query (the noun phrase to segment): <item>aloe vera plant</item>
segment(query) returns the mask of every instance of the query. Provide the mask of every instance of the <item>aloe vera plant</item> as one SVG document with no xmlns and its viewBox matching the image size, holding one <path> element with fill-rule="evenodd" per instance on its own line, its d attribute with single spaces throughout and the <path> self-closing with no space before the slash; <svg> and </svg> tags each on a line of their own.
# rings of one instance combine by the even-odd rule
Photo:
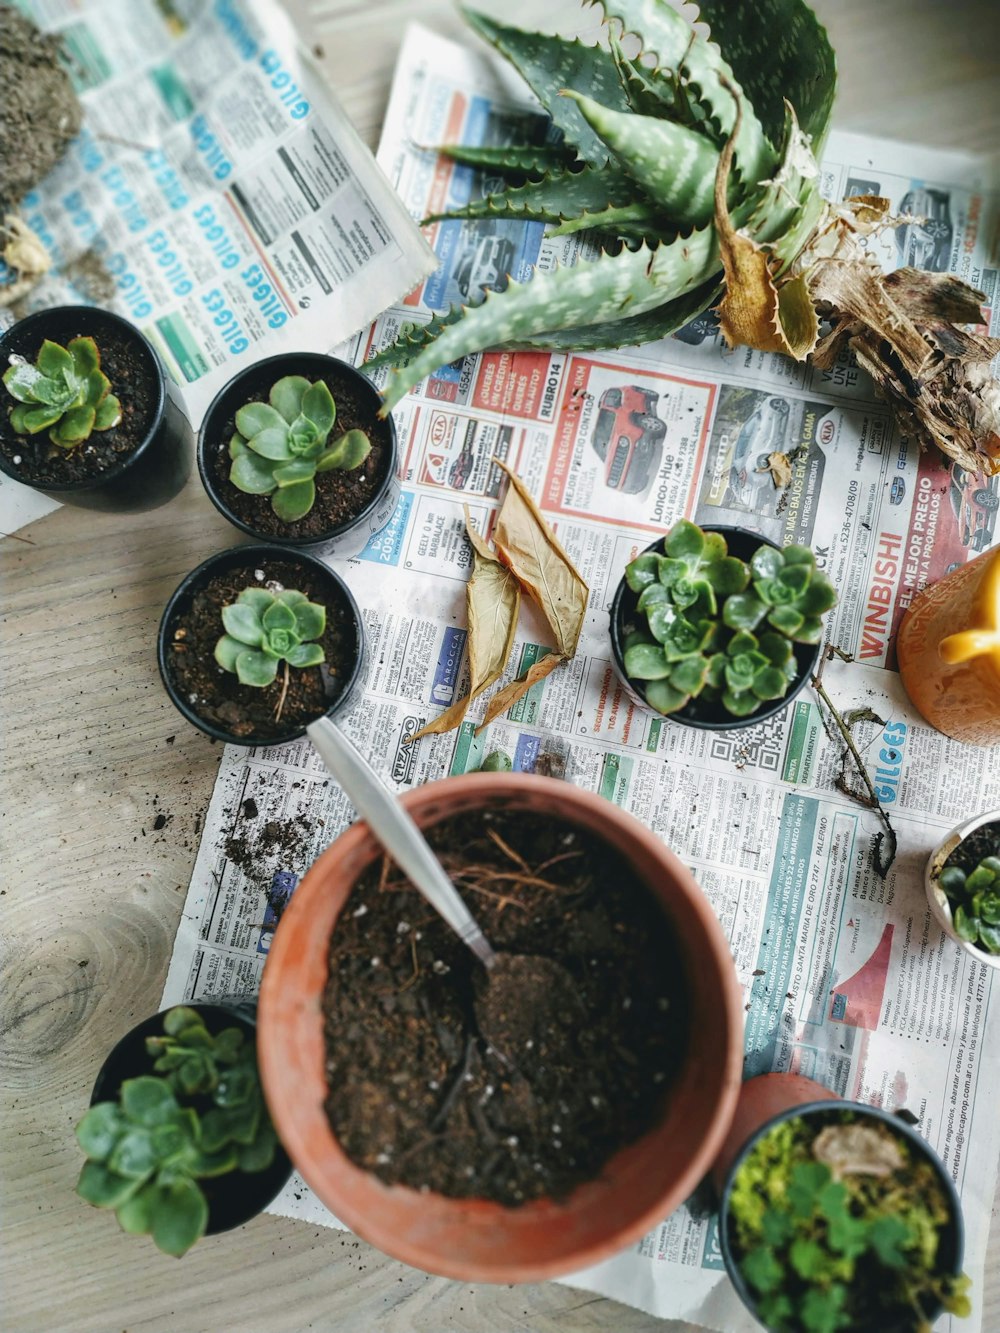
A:
<svg viewBox="0 0 1000 1333">
<path fill-rule="evenodd" d="M 646 622 L 628 633 L 623 641 L 622 664 L 628 678 L 642 683 L 642 692 L 649 706 L 664 714 L 675 713 L 697 698 L 721 706 L 733 717 L 749 717 L 765 703 L 783 698 L 799 674 L 793 643 L 817 643 L 822 635 L 822 614 L 836 604 L 836 591 L 807 548 L 792 545 L 781 550 L 763 543 L 747 563 L 729 553 L 725 537 L 682 519 L 664 536 L 662 553 L 647 550 L 626 567 L 625 581 L 636 596 L 635 613 Z"/>
<path fill-rule="evenodd" d="M 384 391 L 383 415 L 435 368 L 484 349 L 604 350 L 663 338 L 716 302 L 726 340 L 831 365 L 847 343 L 906 421 L 906 426 L 974 470 L 1000 471 L 1000 396 L 988 367 L 1000 344 L 960 328 L 978 321 L 982 294 L 955 279 L 908 270 L 883 278 L 864 258 L 862 235 L 886 224 L 887 199 L 828 205 L 820 195 L 817 159 L 829 122 L 836 86 L 836 63 L 827 35 L 803 0 L 697 0 L 709 37 L 696 30 L 665 0 L 598 0 L 608 27 L 607 47 L 522 30 L 465 9 L 471 27 L 517 68 L 551 118 L 559 142 L 543 147 L 515 143 L 508 149 L 444 146 L 443 153 L 506 178 L 506 188 L 439 217 L 545 222 L 555 234 L 587 230 L 599 244 L 598 258 L 508 282 L 475 305 L 454 308 L 422 327 L 409 327 L 367 367 L 395 366 Z M 821 340 L 817 304 L 832 314 L 830 331 Z"/>
</svg>

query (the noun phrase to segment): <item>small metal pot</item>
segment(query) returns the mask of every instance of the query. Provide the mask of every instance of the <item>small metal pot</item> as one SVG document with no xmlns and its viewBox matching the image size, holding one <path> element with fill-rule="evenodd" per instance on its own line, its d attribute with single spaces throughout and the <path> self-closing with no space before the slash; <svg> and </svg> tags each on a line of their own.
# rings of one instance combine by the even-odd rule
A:
<svg viewBox="0 0 1000 1333">
<path fill-rule="evenodd" d="M 932 914 L 940 927 L 958 944 L 961 949 L 977 961 L 995 969 L 1000 968 L 1000 955 L 994 955 L 959 936 L 954 926 L 951 907 L 947 895 L 938 882 L 938 876 L 946 860 L 965 838 L 983 825 L 1000 821 L 1000 810 L 994 810 L 968 820 L 954 828 L 932 852 L 926 864 L 924 874 L 925 891 Z"/>
<path fill-rule="evenodd" d="M 292 1163 L 279 1143 L 272 1164 L 262 1172 L 236 1172 L 203 1181 L 201 1187 L 210 1206 L 206 1234 L 216 1234 L 244 1224 L 266 1208 L 286 1184 L 292 1173 Z M 134 1027 L 116 1044 L 103 1063 L 94 1084 L 89 1105 L 118 1099 L 122 1082 L 127 1079 L 152 1073 L 152 1063 L 145 1046 L 146 1037 L 163 1035 L 164 1010 Z M 189 1003 L 188 1007 L 197 1010 L 213 1035 L 229 1027 L 238 1026 L 248 1042 L 256 1044 L 256 1002 L 242 996 L 236 1003 Z"/>
</svg>

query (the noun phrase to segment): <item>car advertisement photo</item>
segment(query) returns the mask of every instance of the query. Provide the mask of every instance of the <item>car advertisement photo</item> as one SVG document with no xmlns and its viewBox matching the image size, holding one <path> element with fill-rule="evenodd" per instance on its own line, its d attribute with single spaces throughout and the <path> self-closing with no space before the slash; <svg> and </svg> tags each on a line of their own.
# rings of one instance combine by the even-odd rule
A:
<svg viewBox="0 0 1000 1333">
<path fill-rule="evenodd" d="M 693 480 L 700 468 L 705 451 L 707 427 L 716 390 L 714 385 L 644 369 L 640 372 L 591 358 L 571 357 L 565 367 L 563 393 L 556 422 L 554 442 L 542 493 L 542 506 L 551 512 L 587 516 L 599 514 L 605 522 L 622 522 L 634 529 L 663 530 L 664 517 L 688 509 Z"/>
</svg>

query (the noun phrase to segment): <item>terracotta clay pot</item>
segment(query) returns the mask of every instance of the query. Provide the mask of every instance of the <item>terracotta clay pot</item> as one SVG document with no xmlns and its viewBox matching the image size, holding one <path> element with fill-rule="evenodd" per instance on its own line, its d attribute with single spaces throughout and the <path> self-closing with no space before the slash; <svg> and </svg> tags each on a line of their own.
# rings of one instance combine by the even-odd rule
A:
<svg viewBox="0 0 1000 1333">
<path fill-rule="evenodd" d="M 950 737 L 972 744 L 991 745 L 1000 742 L 1000 551 L 987 551 L 918 594 L 900 624 L 896 647 L 901 680 L 913 704 L 929 724 Z"/>
<path fill-rule="evenodd" d="M 730 1127 L 711 1169 L 711 1178 L 717 1192 L 721 1195 L 732 1165 L 750 1139 L 755 1136 L 760 1128 L 781 1113 L 795 1107 L 827 1100 L 839 1100 L 838 1095 L 816 1081 L 801 1075 L 786 1073 L 773 1073 L 752 1077 L 742 1084 L 735 1112 Z"/>
<path fill-rule="evenodd" d="M 337 1143 L 323 1107 L 326 1088 L 321 997 L 327 979 L 329 939 L 355 881 L 382 852 L 363 821 L 353 825 L 323 853 L 298 886 L 276 932 L 263 975 L 258 1020 L 259 1060 L 265 1095 L 280 1138 L 296 1166 L 323 1202 L 359 1235 L 392 1256 L 423 1270 L 466 1281 L 533 1282 L 591 1265 L 635 1241 L 682 1202 L 708 1169 L 726 1135 L 739 1090 L 742 1060 L 742 997 L 727 941 L 709 903 L 687 868 L 644 825 L 600 796 L 554 779 L 522 774 L 477 773 L 428 784 L 402 797 L 408 812 L 425 828 L 453 815 L 476 809 L 526 809 L 595 832 L 617 851 L 660 902 L 675 931 L 681 957 L 687 960 L 689 1054 L 679 1069 L 660 1123 L 606 1162 L 599 1177 L 580 1186 L 561 1202 L 543 1198 L 514 1208 L 479 1199 L 454 1199 L 386 1183 L 352 1163 Z"/>
</svg>

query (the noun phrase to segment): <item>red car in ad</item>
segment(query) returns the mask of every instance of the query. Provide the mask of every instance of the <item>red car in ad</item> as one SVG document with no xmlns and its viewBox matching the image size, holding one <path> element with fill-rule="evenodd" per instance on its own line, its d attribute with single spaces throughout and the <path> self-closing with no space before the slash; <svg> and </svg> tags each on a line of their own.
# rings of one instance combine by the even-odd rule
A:
<svg viewBox="0 0 1000 1333">
<path fill-rule="evenodd" d="M 636 385 L 608 388 L 599 397 L 597 418 L 591 441 L 593 448 L 605 465 L 604 483 L 611 488 L 630 494 L 641 494 L 647 490 L 658 472 L 663 454 L 663 443 L 667 430 L 666 424 L 654 413 L 660 394 Z"/>
<path fill-rule="evenodd" d="M 996 478 L 986 478 L 966 470 L 957 464 L 952 464 L 949 494 L 951 503 L 959 523 L 959 539 L 965 547 L 981 552 L 992 542 L 1000 500 L 995 488 Z"/>
</svg>

